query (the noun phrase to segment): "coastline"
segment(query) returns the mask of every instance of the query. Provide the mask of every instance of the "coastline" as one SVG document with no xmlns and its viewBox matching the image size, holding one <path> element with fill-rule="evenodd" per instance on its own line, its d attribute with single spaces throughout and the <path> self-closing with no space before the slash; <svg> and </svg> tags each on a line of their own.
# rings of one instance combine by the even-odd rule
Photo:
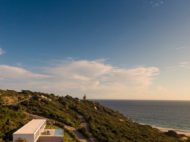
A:
<svg viewBox="0 0 190 142">
<path fill-rule="evenodd" d="M 190 130 L 185 130 L 170 128 L 159 127 L 157 126 L 151 125 L 152 127 L 158 129 L 162 132 L 166 132 L 170 130 L 174 131 L 178 134 L 182 134 L 186 136 L 190 137 Z"/>
<path fill-rule="evenodd" d="M 118 111 L 124 115 L 129 119 L 134 122 L 144 125 L 148 125 L 159 130 L 161 132 L 168 132 L 169 130 L 174 131 L 178 134 L 180 135 L 184 135 L 188 137 L 190 137 L 190 129 L 188 129 L 190 127 L 185 127 L 186 129 L 180 128 L 180 126 L 184 126 L 181 123 L 185 122 L 188 118 L 187 116 L 179 121 L 175 120 L 173 122 L 178 123 L 180 124 L 179 127 L 177 128 L 172 128 L 172 122 L 171 124 L 169 123 L 168 126 L 161 126 L 157 125 L 158 123 L 154 125 L 154 123 L 150 124 L 151 123 L 144 123 L 140 120 L 144 120 L 142 119 L 136 119 L 138 118 L 146 116 L 150 117 L 149 114 L 147 115 L 148 112 L 150 112 L 154 115 L 154 119 L 156 119 L 157 116 L 158 118 L 158 120 L 163 118 L 163 117 L 167 117 L 169 112 L 173 112 L 173 116 L 183 116 L 183 113 L 180 113 L 180 111 L 175 111 L 175 110 L 174 106 L 178 107 L 177 108 L 181 106 L 184 110 L 188 112 L 188 109 L 185 109 L 190 107 L 189 102 L 187 101 L 165 101 L 161 100 L 155 101 L 147 100 L 95 100 L 99 103 L 104 106 L 112 109 L 116 111 Z M 167 104 L 168 110 L 163 113 L 162 112 L 162 117 L 161 116 L 160 115 L 156 113 L 157 109 L 161 111 L 163 106 L 165 106 Z M 149 109 L 150 107 L 148 106 L 151 106 L 155 104 L 156 101 L 156 106 L 156 107 Z M 164 121 L 168 122 L 171 120 L 172 121 L 171 118 L 168 118 Z M 129 105 L 129 109 L 124 109 L 123 106 L 128 107 Z M 185 124 L 185 125 L 190 126 L 187 124 L 190 124 L 190 121 Z M 138 111 L 134 113 L 135 110 L 140 110 Z M 144 107 L 146 108 L 141 108 L 138 106 Z M 147 110 L 143 112 L 144 109 L 146 109 Z M 184 105 L 184 102 L 188 102 L 188 103 L 185 103 Z M 169 102 L 171 103 L 168 104 L 168 102 Z M 142 113 L 143 115 L 140 114 Z M 134 116 L 136 117 L 131 117 Z M 148 107 L 148 111 L 147 109 Z"/>
<path fill-rule="evenodd" d="M 188 137 L 190 137 L 190 130 L 188 130 L 176 129 L 172 128 L 162 127 L 154 125 L 144 123 L 140 123 L 138 124 L 144 125 L 148 125 L 152 127 L 153 128 L 155 128 L 161 131 L 162 132 L 168 132 L 170 130 L 174 131 L 178 134 L 184 135 Z"/>
</svg>

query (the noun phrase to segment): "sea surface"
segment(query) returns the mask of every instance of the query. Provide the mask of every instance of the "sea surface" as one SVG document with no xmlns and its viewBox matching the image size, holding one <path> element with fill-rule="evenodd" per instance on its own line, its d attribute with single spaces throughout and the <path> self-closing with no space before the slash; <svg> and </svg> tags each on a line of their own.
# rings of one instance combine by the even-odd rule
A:
<svg viewBox="0 0 190 142">
<path fill-rule="evenodd" d="M 149 101 L 119 100 L 96 100 L 96 101 L 105 106 L 113 109 L 122 113 L 133 120 L 139 123 L 151 125 L 154 127 L 170 129 L 183 132 L 190 132 L 190 101 Z"/>
</svg>

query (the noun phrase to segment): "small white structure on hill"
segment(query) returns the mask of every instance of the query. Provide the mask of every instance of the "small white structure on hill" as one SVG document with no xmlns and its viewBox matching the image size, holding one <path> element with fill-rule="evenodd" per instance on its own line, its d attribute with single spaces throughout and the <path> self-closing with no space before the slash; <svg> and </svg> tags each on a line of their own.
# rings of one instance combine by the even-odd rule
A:
<svg viewBox="0 0 190 142">
<path fill-rule="evenodd" d="M 33 119 L 13 134 L 13 142 L 17 142 L 17 141 L 22 139 L 23 140 L 26 142 L 36 142 L 38 139 L 42 131 L 44 131 L 46 124 L 46 120 L 44 119 Z"/>
<path fill-rule="evenodd" d="M 46 125 L 46 119 L 33 119 L 21 128 L 14 133 L 13 136 L 13 142 L 43 142 L 45 139 L 45 142 L 49 141 L 54 142 L 54 141 L 59 142 L 63 142 L 63 133 L 62 129 L 57 129 L 59 130 L 53 129 L 45 129 Z M 55 133 L 57 131 L 60 133 Z M 55 132 L 54 133 L 53 133 L 51 132 Z"/>
</svg>

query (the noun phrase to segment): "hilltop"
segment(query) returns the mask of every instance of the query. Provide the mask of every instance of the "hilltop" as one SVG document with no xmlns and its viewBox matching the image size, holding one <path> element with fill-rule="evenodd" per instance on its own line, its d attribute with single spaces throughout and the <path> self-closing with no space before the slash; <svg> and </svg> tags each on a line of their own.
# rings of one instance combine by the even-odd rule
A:
<svg viewBox="0 0 190 142">
<path fill-rule="evenodd" d="M 183 139 L 185 135 L 178 135 L 174 132 L 163 133 L 157 129 L 151 127 L 147 125 L 141 125 L 132 121 L 125 116 L 120 113 L 108 108 L 103 106 L 96 102 L 85 100 L 81 100 L 77 98 L 73 98 L 70 96 L 57 96 L 53 94 L 49 94 L 25 90 L 18 92 L 11 90 L 0 90 L 0 142 L 7 142 L 12 140 L 12 133 L 22 126 L 30 120 L 34 118 L 48 118 L 48 127 L 59 127 L 65 129 L 65 142 L 79 142 L 82 138 L 84 141 L 101 142 L 171 142 L 190 141 L 189 139 Z"/>
</svg>

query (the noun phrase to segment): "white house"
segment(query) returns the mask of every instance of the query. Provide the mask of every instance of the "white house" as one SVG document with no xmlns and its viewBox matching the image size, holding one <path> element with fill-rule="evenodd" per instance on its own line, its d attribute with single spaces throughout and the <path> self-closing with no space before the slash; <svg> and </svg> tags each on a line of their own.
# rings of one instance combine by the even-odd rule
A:
<svg viewBox="0 0 190 142">
<path fill-rule="evenodd" d="M 46 125 L 46 119 L 33 119 L 21 128 L 14 133 L 13 136 L 13 142 L 38 142 L 48 141 L 50 140 L 52 142 L 56 141 L 57 142 L 63 142 L 63 133 L 62 129 L 45 129 Z"/>
</svg>

